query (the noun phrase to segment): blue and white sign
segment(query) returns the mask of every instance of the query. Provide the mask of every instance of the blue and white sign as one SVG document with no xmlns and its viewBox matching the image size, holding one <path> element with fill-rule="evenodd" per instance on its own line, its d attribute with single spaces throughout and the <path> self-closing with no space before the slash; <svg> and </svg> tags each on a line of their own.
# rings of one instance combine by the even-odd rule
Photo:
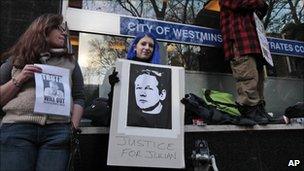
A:
<svg viewBox="0 0 304 171">
<path fill-rule="evenodd" d="M 283 55 L 287 55 L 304 58 L 304 42 L 281 39 L 268 37 L 267 39 L 268 39 L 270 51 L 272 54 Z"/>
<path fill-rule="evenodd" d="M 150 32 L 154 34 L 158 38 L 156 39 L 172 42 L 183 43 L 197 45 L 216 47 L 222 46 L 222 36 L 219 30 L 215 29 L 201 27 L 183 24 L 174 23 L 148 19 L 128 17 L 126 16 L 120 16 L 120 34 L 128 36 L 136 36 L 140 32 Z M 304 57 L 304 42 L 297 41 L 293 41 L 284 39 L 273 38 L 267 37 L 269 45 L 270 51 L 273 54 L 282 55 L 286 55 L 298 57 Z"/>
<path fill-rule="evenodd" d="M 164 40 L 172 42 L 183 43 L 208 46 L 221 46 L 222 42 L 222 38 L 221 34 L 219 30 L 201 27 L 182 24 L 172 23 L 174 22 L 168 22 L 138 18 L 134 18 L 123 16 L 121 16 L 120 21 L 120 34 L 125 35 L 129 35 L 136 36 L 140 32 L 150 32 L 155 35 L 157 39 Z"/>
<path fill-rule="evenodd" d="M 116 14 L 94 11 L 71 8 L 66 9 L 65 20 L 68 22 L 70 30 L 73 30 L 83 32 L 99 34 L 105 34 L 121 36 L 134 37 L 138 33 L 147 31 L 152 33 L 160 40 L 164 41 L 188 44 L 203 46 L 218 47 L 222 46 L 222 38 L 220 30 L 202 27 L 184 24 L 156 20 L 143 18 L 139 18 L 128 16 L 124 16 Z M 304 58 L 304 42 L 289 40 L 267 37 L 271 54 L 286 55 Z"/>
</svg>

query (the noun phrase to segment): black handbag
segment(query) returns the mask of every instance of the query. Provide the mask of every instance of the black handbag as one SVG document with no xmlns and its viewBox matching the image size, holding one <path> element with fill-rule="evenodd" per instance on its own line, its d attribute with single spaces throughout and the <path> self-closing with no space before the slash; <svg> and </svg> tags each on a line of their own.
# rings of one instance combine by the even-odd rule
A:
<svg viewBox="0 0 304 171">
<path fill-rule="evenodd" d="M 91 105 L 85 108 L 84 114 L 84 118 L 92 120 L 91 125 L 94 126 L 109 126 L 110 124 L 111 112 L 110 107 L 108 104 L 108 99 L 104 98 L 98 98 L 94 99 Z"/>
</svg>

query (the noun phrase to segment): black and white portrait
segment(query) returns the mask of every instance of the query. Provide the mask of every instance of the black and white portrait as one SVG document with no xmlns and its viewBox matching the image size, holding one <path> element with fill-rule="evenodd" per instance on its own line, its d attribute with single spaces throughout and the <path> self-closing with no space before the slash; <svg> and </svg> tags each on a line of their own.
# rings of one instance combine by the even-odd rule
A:
<svg viewBox="0 0 304 171">
<path fill-rule="evenodd" d="M 44 103 L 52 104 L 63 105 L 64 105 L 64 88 L 62 83 L 50 80 L 43 80 L 44 88 Z"/>
<path fill-rule="evenodd" d="M 44 87 L 45 85 L 44 91 L 44 95 L 46 96 L 50 96 L 56 98 L 62 98 L 64 97 L 64 93 L 63 84 L 58 82 L 52 81 L 44 81 Z"/>
<path fill-rule="evenodd" d="M 172 129 L 171 98 L 171 70 L 167 68 L 161 68 L 131 64 L 130 67 L 129 94 L 128 112 L 127 119 L 127 126 L 133 126 L 144 127 L 157 128 Z"/>
</svg>

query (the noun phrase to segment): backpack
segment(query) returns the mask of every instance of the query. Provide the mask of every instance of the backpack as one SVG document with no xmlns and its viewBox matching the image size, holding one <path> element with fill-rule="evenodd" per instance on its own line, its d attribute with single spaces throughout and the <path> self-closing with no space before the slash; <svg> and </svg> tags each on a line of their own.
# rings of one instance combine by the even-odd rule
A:
<svg viewBox="0 0 304 171">
<path fill-rule="evenodd" d="M 232 116 L 239 116 L 241 115 L 238 109 L 234 99 L 233 95 L 229 93 L 217 91 L 216 90 L 204 89 L 203 87 L 202 92 L 202 98 L 204 101 L 208 106 L 212 106 L 216 108 L 218 110 L 228 114 Z"/>
<path fill-rule="evenodd" d="M 185 97 L 181 101 L 185 106 L 185 120 L 186 124 L 191 124 L 193 118 L 200 117 L 202 117 L 203 121 L 208 124 L 234 124 L 235 122 L 234 123 L 235 117 L 231 116 L 224 112 L 218 110 L 213 106 L 208 106 L 201 97 L 191 93 L 185 95 Z"/>
<path fill-rule="evenodd" d="M 285 110 L 285 116 L 287 116 L 289 118 L 299 118 L 304 117 L 304 102 L 299 102 L 295 104 L 296 105 L 290 106 Z"/>
<path fill-rule="evenodd" d="M 229 114 L 226 112 L 221 111 L 216 108 L 217 105 L 210 105 L 208 106 L 202 98 L 194 94 L 190 93 L 185 95 L 185 97 L 181 101 L 185 106 L 185 123 L 187 124 L 191 124 L 193 118 L 199 117 L 203 118 L 203 121 L 208 124 L 231 124 L 245 126 L 252 126 L 256 124 L 256 123 L 246 118 L 240 116 L 234 115 Z"/>
</svg>

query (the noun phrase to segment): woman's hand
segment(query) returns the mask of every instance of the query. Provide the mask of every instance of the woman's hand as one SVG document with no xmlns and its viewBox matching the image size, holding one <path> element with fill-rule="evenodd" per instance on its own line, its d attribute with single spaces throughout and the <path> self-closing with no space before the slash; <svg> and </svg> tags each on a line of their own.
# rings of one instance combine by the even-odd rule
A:
<svg viewBox="0 0 304 171">
<path fill-rule="evenodd" d="M 73 107 L 72 111 L 73 110 L 71 119 L 72 125 L 75 129 L 78 129 L 81 119 L 81 118 L 83 114 L 83 107 L 77 104 L 75 104 L 74 103 Z"/>
<path fill-rule="evenodd" d="M 1 96 L 0 101 L 0 105 L 3 106 L 9 102 L 9 101 L 15 97 L 18 92 L 17 89 L 19 89 L 22 85 L 24 83 L 34 76 L 34 73 L 39 73 L 43 70 L 41 68 L 33 65 L 26 65 L 18 75 L 8 82 L 0 86 L 0 92 Z"/>
<path fill-rule="evenodd" d="M 42 71 L 43 70 L 39 67 L 32 64 L 27 64 L 22 70 L 20 74 L 15 78 L 18 83 L 18 84 L 22 84 L 32 78 L 33 78 L 35 72 L 36 73 L 41 73 Z"/>
</svg>

